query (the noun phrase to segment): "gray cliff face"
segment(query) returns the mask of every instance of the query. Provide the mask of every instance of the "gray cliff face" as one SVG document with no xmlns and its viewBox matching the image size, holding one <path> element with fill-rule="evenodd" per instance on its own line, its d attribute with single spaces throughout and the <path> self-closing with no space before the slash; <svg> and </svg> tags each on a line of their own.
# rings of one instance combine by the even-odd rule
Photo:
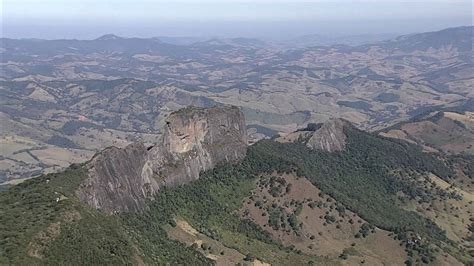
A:
<svg viewBox="0 0 474 266">
<path fill-rule="evenodd" d="M 153 174 L 147 158 L 147 151 L 143 144 L 132 144 L 123 149 L 114 147 L 108 148 L 98 154 L 88 163 L 89 171 L 89 178 L 84 181 L 79 188 L 77 192 L 79 198 L 93 207 L 108 213 L 113 213 L 117 211 L 135 211 L 141 209 L 147 198 L 150 198 L 156 192 L 158 187 L 157 183 L 153 178 Z"/>
<path fill-rule="evenodd" d="M 88 164 L 89 170 L 89 176 L 76 192 L 79 198 L 93 207 L 108 213 L 137 211 L 145 208 L 147 199 L 152 199 L 162 186 L 175 186 L 188 183 L 199 178 L 200 172 L 211 169 L 221 162 L 236 162 L 244 158 L 247 150 L 247 136 L 244 116 L 237 107 L 223 106 L 218 106 L 210 109 L 189 107 L 171 114 L 166 121 L 163 136 L 155 146 L 149 149 L 140 144 L 132 144 L 123 149 L 115 148 L 109 148 L 96 155 Z"/>
<path fill-rule="evenodd" d="M 346 136 L 344 133 L 344 126 L 348 125 L 349 123 L 341 119 L 331 119 L 326 122 L 317 130 L 313 133 L 309 139 L 306 144 L 309 148 L 323 150 L 329 152 L 341 151 L 344 150 L 346 143 Z"/>
<path fill-rule="evenodd" d="M 201 108 L 187 108 L 171 114 L 167 119 L 161 144 L 156 146 L 150 150 L 149 157 L 154 171 L 160 180 L 163 180 L 163 184 L 172 186 L 187 183 L 198 178 L 200 172 L 213 168 L 218 162 L 226 162 L 239 161 L 245 157 L 247 146 L 247 136 L 244 116 L 237 107 L 221 106 L 207 109 Z"/>
</svg>

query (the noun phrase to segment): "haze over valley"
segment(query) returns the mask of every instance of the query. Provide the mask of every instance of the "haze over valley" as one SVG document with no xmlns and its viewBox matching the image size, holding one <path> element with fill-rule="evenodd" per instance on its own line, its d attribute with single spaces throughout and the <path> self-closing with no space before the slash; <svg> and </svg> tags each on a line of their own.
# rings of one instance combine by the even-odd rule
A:
<svg viewBox="0 0 474 266">
<path fill-rule="evenodd" d="M 322 46 L 307 44 L 305 48 L 287 48 L 248 38 L 193 40 L 183 44 L 178 39 L 151 39 L 125 38 L 110 34 L 93 40 L 27 40 L 3 39 L 1 95 L 2 142 L 3 146 L 1 166 L 3 180 L 28 177 L 44 170 L 53 171 L 74 162 L 82 162 L 90 158 L 95 152 L 111 145 L 121 147 L 135 141 L 154 143 L 168 114 L 188 105 L 208 107 L 218 104 L 229 104 L 239 106 L 245 115 L 252 141 L 280 133 L 289 133 L 310 123 L 322 122 L 331 117 L 345 118 L 364 130 L 374 131 L 403 121 L 432 109 L 455 108 L 472 109 L 473 85 L 472 44 L 472 27 L 459 27 L 439 31 L 402 36 L 385 41 L 353 46 L 343 45 Z"/>
</svg>

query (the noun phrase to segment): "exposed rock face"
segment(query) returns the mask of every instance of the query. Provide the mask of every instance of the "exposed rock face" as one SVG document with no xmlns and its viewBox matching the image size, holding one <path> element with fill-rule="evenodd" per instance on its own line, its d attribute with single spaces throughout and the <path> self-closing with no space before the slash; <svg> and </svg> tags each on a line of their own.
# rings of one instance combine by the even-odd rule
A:
<svg viewBox="0 0 474 266">
<path fill-rule="evenodd" d="M 123 149 L 114 147 L 108 148 L 96 155 L 88 164 L 90 178 L 86 179 L 77 192 L 78 197 L 96 209 L 100 209 L 108 213 L 112 213 L 116 211 L 132 211 L 140 209 L 144 204 L 147 198 L 151 197 L 159 187 L 157 182 L 153 178 L 153 173 L 147 159 L 147 150 L 143 144 L 132 144 Z"/>
<path fill-rule="evenodd" d="M 213 168 L 218 162 L 239 161 L 245 157 L 247 146 L 247 135 L 244 116 L 237 107 L 221 106 L 207 109 L 201 108 L 186 108 L 172 114 L 167 120 L 161 145 L 158 145 L 150 150 L 150 160 L 154 171 L 164 184 L 169 185 L 177 185 L 189 182 L 198 178 L 200 172 Z"/>
<path fill-rule="evenodd" d="M 221 162 L 231 162 L 238 161 L 244 158 L 247 150 L 247 136 L 244 116 L 237 107 L 219 106 L 207 109 L 192 107 L 186 108 L 171 114 L 167 120 L 162 138 L 154 147 L 147 149 L 141 144 L 133 144 L 123 149 L 109 148 L 94 157 L 89 164 L 89 177 L 82 185 L 77 192 L 78 196 L 89 205 L 109 213 L 142 210 L 145 206 L 146 199 L 151 199 L 162 186 L 174 186 L 187 183 L 198 178 L 201 171 L 209 170 Z"/>
<path fill-rule="evenodd" d="M 329 152 L 341 151 L 344 150 L 346 142 L 346 136 L 344 133 L 344 126 L 349 123 L 341 119 L 331 119 L 326 122 L 318 129 L 313 133 L 309 139 L 306 144 L 309 148 L 323 150 Z"/>
</svg>

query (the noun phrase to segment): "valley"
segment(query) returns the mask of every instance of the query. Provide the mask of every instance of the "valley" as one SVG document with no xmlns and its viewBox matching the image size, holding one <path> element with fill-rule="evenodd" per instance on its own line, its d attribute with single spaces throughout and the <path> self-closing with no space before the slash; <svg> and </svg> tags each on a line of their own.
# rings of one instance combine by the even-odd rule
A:
<svg viewBox="0 0 474 266">
<path fill-rule="evenodd" d="M 219 104 L 230 104 L 240 107 L 245 115 L 252 143 L 278 133 L 290 133 L 310 123 L 320 123 L 334 117 L 346 119 L 361 129 L 375 131 L 403 122 L 431 110 L 455 110 L 472 112 L 473 85 L 472 42 L 472 26 L 402 36 L 385 41 L 353 45 L 308 45 L 286 49 L 259 40 L 245 38 L 198 40 L 181 44 L 170 43 L 158 38 L 125 38 L 108 34 L 93 40 L 70 40 L 2 39 L 0 78 L 0 122 L 1 126 L 0 181 L 5 182 L 18 178 L 26 178 L 63 169 L 71 163 L 79 163 L 90 159 L 93 154 L 109 146 L 124 147 L 133 142 L 155 143 L 162 133 L 161 129 L 167 116 L 172 112 L 187 106 L 209 107 Z M 444 149 L 459 151 L 469 148 L 469 139 L 457 136 L 462 133 L 453 125 L 448 129 L 458 133 L 439 131 L 439 141 L 457 140 Z M 421 126 L 405 125 L 404 133 L 396 131 L 387 134 L 407 134 L 414 138 L 424 138 L 416 132 Z M 426 139 L 427 144 L 438 144 Z"/>
</svg>

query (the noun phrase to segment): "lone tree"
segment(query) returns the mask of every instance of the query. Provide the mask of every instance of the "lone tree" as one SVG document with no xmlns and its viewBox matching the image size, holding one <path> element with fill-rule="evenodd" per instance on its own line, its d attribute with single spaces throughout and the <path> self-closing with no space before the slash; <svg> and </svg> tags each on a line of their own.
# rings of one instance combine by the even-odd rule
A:
<svg viewBox="0 0 474 266">
<path fill-rule="evenodd" d="M 254 255 L 250 253 L 249 253 L 245 256 L 244 260 L 247 261 L 254 261 L 256 259 L 255 255 Z"/>
</svg>

